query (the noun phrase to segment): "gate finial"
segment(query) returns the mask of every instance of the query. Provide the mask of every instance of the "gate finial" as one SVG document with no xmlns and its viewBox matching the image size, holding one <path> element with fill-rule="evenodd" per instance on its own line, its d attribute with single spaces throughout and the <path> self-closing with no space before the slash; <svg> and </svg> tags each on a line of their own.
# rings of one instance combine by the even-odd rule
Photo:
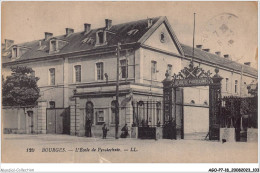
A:
<svg viewBox="0 0 260 173">
<path fill-rule="evenodd" d="M 167 79 L 170 75 L 168 70 L 166 70 L 165 76 Z"/>
<path fill-rule="evenodd" d="M 216 83 L 220 83 L 223 78 L 218 74 L 219 72 L 219 68 L 215 68 L 215 73 L 216 73 L 212 78 L 213 82 Z"/>
<path fill-rule="evenodd" d="M 167 86 L 169 82 L 170 83 L 172 80 L 168 70 L 166 70 L 165 76 L 166 78 L 162 81 L 165 85 L 167 82 Z"/>
</svg>

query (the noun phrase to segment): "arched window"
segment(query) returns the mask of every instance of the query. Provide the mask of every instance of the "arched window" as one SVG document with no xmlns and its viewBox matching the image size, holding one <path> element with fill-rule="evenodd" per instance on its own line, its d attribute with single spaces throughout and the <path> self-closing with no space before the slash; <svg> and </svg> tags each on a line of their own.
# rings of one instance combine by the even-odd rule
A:
<svg viewBox="0 0 260 173">
<path fill-rule="evenodd" d="M 94 107 L 92 102 L 90 101 L 89 100 L 86 104 L 86 119 L 90 119 L 93 125 L 94 117 Z"/>
<path fill-rule="evenodd" d="M 50 108 L 55 108 L 55 101 L 51 101 L 49 102 Z"/>
<path fill-rule="evenodd" d="M 140 101 L 136 104 L 138 104 L 138 122 L 142 124 L 140 125 L 143 126 L 147 123 L 146 122 L 145 118 L 146 120 L 145 115 L 145 109 L 144 102 L 142 101 Z"/>
</svg>

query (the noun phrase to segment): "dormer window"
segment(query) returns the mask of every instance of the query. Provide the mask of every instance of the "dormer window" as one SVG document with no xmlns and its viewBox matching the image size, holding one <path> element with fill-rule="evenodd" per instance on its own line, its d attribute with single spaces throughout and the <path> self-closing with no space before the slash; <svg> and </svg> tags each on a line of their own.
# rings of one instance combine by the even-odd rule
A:
<svg viewBox="0 0 260 173">
<path fill-rule="evenodd" d="M 18 48 L 16 47 L 14 47 L 12 52 L 12 56 L 13 58 L 17 58 L 18 56 Z"/>
<path fill-rule="evenodd" d="M 98 34 L 98 38 L 99 44 L 103 44 L 104 42 L 104 36 L 103 32 L 99 32 Z"/>
<path fill-rule="evenodd" d="M 50 44 L 49 53 L 56 53 L 60 51 L 68 42 L 67 42 L 63 40 L 59 40 L 55 38 L 54 38 L 50 40 Z"/>
<path fill-rule="evenodd" d="M 52 52 L 57 51 L 56 40 L 51 40 L 50 43 L 50 52 Z"/>
<path fill-rule="evenodd" d="M 101 45 L 106 44 L 106 32 L 104 31 L 98 31 L 96 34 L 96 45 Z"/>
<path fill-rule="evenodd" d="M 12 49 L 12 58 L 17 58 L 21 57 L 25 52 L 26 54 L 26 51 L 30 48 L 19 46 L 14 46 Z"/>
</svg>

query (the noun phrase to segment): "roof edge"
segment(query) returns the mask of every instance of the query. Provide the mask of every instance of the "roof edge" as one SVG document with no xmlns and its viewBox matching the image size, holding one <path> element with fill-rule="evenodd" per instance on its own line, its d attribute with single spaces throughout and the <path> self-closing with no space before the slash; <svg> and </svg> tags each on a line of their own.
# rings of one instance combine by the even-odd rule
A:
<svg viewBox="0 0 260 173">
<path fill-rule="evenodd" d="M 156 30 L 161 24 L 165 22 L 165 24 L 168 30 L 169 30 L 169 34 L 170 34 L 178 50 L 181 55 L 184 55 L 184 52 L 179 41 L 170 24 L 166 16 L 161 16 L 157 22 L 137 41 L 141 44 L 143 44 Z"/>
</svg>

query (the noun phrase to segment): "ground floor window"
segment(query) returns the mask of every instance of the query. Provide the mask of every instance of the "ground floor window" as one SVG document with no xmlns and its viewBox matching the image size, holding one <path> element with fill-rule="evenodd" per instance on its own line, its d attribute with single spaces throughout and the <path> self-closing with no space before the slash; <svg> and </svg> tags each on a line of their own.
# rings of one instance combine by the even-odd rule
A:
<svg viewBox="0 0 260 173">
<path fill-rule="evenodd" d="M 105 110 L 97 110 L 96 113 L 97 124 L 103 124 L 105 122 L 104 111 Z"/>
</svg>

